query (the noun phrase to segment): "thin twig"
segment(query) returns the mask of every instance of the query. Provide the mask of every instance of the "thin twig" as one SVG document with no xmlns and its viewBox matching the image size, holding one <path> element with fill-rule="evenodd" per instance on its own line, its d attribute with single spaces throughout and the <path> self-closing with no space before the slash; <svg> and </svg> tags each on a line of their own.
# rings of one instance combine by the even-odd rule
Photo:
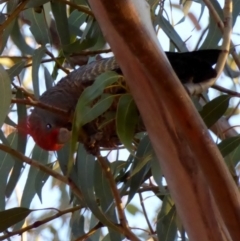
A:
<svg viewBox="0 0 240 241">
<path fill-rule="evenodd" d="M 210 88 L 212 88 L 225 93 L 232 96 L 237 97 L 239 97 L 240 99 L 240 93 L 239 93 L 235 91 L 233 91 L 218 85 L 214 85 Z"/>
<path fill-rule="evenodd" d="M 24 95 L 31 98 L 31 99 L 35 100 L 35 95 L 31 93 L 30 93 L 22 87 L 20 86 L 18 86 L 13 82 L 10 83 L 14 86 L 15 89 L 21 91 L 23 94 Z"/>
<path fill-rule="evenodd" d="M 0 25 L 0 33 L 4 33 L 3 32 L 10 23 L 18 16 L 20 12 L 24 10 L 25 7 L 29 0 L 22 0 L 18 6 L 17 6 L 13 12 L 9 14 L 7 19 Z"/>
<path fill-rule="evenodd" d="M 34 228 L 36 228 L 42 225 L 59 217 L 68 213 L 73 212 L 74 212 L 81 209 L 83 207 L 79 206 L 76 206 L 78 207 L 74 207 L 64 210 L 65 211 L 60 211 L 56 214 L 47 218 L 43 219 L 39 221 L 37 221 L 30 225 L 21 229 L 11 232 L 9 232 L 6 234 L 2 236 L 0 236 L 0 240 L 4 240 L 11 237 L 15 235 L 20 235 L 25 232 Z"/>
<path fill-rule="evenodd" d="M 50 56 L 52 58 L 52 62 L 53 60 L 61 70 L 67 74 L 71 73 L 70 72 L 70 71 L 65 68 L 61 65 L 61 62 L 60 64 L 57 58 L 55 58 L 55 57 L 50 51 L 46 50 L 46 54 Z"/>
<path fill-rule="evenodd" d="M 91 230 L 88 230 L 90 231 L 80 237 L 74 240 L 77 241 L 83 241 L 90 237 L 90 236 L 96 232 L 99 228 L 103 227 L 103 224 L 101 222 L 97 223 Z"/>
<path fill-rule="evenodd" d="M 11 103 L 15 103 L 20 104 L 34 106 L 42 109 L 47 110 L 51 112 L 58 113 L 56 114 L 65 115 L 63 116 L 69 115 L 69 112 L 65 110 L 52 106 L 45 104 L 41 102 L 30 99 L 31 98 L 25 99 L 20 99 L 12 98 Z"/>
<path fill-rule="evenodd" d="M 69 55 L 69 57 L 82 56 L 96 55 L 99 54 L 110 53 L 113 51 L 110 49 L 107 49 L 103 50 L 85 50 L 81 52 L 77 53 L 72 53 L 74 54 Z M 0 55 L 0 59 L 5 59 L 3 58 L 12 59 L 17 59 L 22 60 L 22 59 L 30 61 L 31 59 L 32 61 L 32 57 L 24 56 L 10 56 L 2 55 L 1 57 Z M 64 59 L 63 55 L 62 57 L 54 57 L 54 60 L 59 60 Z M 49 62 L 53 61 L 52 57 L 51 59 L 44 59 L 43 62 Z"/>
<path fill-rule="evenodd" d="M 141 206 L 143 211 L 144 216 L 148 225 L 150 232 L 150 234 L 154 234 L 154 230 L 153 230 L 149 220 L 148 215 L 146 211 L 142 195 L 143 194 L 139 193 L 139 197 Z"/>
<path fill-rule="evenodd" d="M 111 170 L 107 163 L 107 161 L 100 155 L 98 155 L 97 158 L 101 166 L 105 173 L 107 179 L 108 179 L 110 187 L 114 197 L 115 201 L 116 207 L 118 214 L 123 233 L 126 237 L 132 241 L 140 241 L 140 239 L 130 230 L 123 208 L 121 197 L 118 190 L 116 186 L 115 180 L 111 172 Z"/>
</svg>

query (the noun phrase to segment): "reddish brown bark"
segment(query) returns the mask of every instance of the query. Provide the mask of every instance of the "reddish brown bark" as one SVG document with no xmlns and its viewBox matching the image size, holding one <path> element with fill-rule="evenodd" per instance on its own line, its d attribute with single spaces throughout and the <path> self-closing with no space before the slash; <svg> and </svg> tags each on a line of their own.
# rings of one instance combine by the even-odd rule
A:
<svg viewBox="0 0 240 241">
<path fill-rule="evenodd" d="M 238 241 L 240 236 L 240 217 L 239 208 L 240 200 L 237 188 L 232 179 L 215 144 L 212 140 L 206 128 L 183 88 L 174 73 L 158 43 L 158 41 L 152 28 L 145 1 L 133 0 L 124 1 L 114 0 L 89 0 L 93 11 L 127 79 L 128 84 L 140 111 L 157 155 L 160 162 L 181 218 L 191 240 L 224 240 L 218 232 L 218 225 L 215 218 L 211 219 L 208 212 L 208 193 L 209 188 L 225 225 L 233 241 Z M 212 221 L 215 229 L 209 228 Z"/>
</svg>

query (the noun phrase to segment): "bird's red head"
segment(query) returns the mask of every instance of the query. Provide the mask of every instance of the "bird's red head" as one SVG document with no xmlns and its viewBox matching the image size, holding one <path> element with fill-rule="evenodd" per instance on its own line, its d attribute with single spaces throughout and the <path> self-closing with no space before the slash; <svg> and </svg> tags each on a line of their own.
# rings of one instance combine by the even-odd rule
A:
<svg viewBox="0 0 240 241">
<path fill-rule="evenodd" d="M 21 122 L 18 126 L 19 133 L 28 134 L 33 138 L 37 145 L 41 147 L 43 149 L 49 151 L 56 151 L 62 148 L 65 143 L 70 139 L 70 133 L 67 129 L 55 126 L 54 124 L 49 122 L 49 123 L 43 120 L 36 115 L 31 115 L 26 119 L 28 120 Z"/>
<path fill-rule="evenodd" d="M 29 133 L 32 137 L 38 146 L 39 146 L 43 149 L 49 151 L 56 151 L 62 148 L 63 146 L 63 144 L 60 144 L 58 143 L 59 129 L 54 129 L 50 131 L 46 132 L 40 131 L 42 132 L 34 132 L 33 130 L 29 129 Z"/>
</svg>

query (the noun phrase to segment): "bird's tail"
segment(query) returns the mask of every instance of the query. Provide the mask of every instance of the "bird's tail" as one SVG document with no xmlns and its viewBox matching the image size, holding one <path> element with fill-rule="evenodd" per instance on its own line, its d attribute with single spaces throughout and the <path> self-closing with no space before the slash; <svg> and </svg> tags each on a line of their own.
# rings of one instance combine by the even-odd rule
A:
<svg viewBox="0 0 240 241">
<path fill-rule="evenodd" d="M 212 67 L 212 65 L 216 64 L 218 58 L 221 52 L 221 50 L 215 49 L 211 49 L 207 50 L 201 50 L 190 52 L 181 53 L 177 52 L 166 52 L 166 54 L 172 66 L 182 83 L 186 83 L 190 82 L 197 83 L 216 77 L 217 73 L 216 72 Z"/>
</svg>

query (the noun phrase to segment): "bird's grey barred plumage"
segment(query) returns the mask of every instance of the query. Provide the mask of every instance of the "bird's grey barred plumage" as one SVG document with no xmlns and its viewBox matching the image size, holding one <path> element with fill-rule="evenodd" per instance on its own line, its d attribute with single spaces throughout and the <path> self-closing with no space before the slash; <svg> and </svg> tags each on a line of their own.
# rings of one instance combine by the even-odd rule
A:
<svg viewBox="0 0 240 241">
<path fill-rule="evenodd" d="M 104 59 L 93 62 L 79 68 L 60 80 L 57 84 L 43 93 L 39 100 L 42 103 L 67 111 L 69 115 L 64 116 L 36 107 L 32 112 L 28 119 L 28 132 L 41 147 L 47 150 L 55 150 L 60 148 L 64 142 L 59 143 L 59 130 L 70 128 L 72 119 L 72 115 L 74 111 L 79 98 L 84 89 L 93 83 L 97 76 L 107 71 L 115 71 L 121 74 L 121 70 L 114 57 L 112 58 Z M 186 83 L 190 81 L 196 83 L 212 78 L 216 77 L 216 72 L 212 67 L 216 62 L 221 50 L 203 50 L 184 53 L 177 53 L 165 52 L 174 70 L 182 83 Z M 111 138 L 114 137 L 113 146 L 118 145 L 119 141 L 116 137 L 115 123 L 113 122 L 109 124 L 109 128 L 104 129 L 109 131 L 103 134 L 103 138 L 98 144 L 103 147 L 111 144 Z M 93 122 L 94 128 L 89 128 L 90 123 L 85 127 L 86 133 L 90 135 L 94 134 L 92 130 L 96 129 L 97 124 Z M 161 76 L 159 76 L 159 81 L 161 81 Z"/>
</svg>

